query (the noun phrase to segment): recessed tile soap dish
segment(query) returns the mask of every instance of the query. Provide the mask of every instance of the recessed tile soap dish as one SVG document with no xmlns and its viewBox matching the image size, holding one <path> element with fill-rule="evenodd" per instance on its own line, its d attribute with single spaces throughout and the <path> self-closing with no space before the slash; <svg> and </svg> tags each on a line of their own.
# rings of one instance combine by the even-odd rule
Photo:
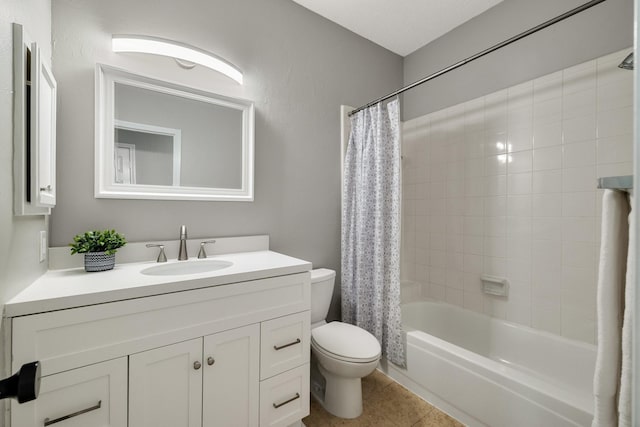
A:
<svg viewBox="0 0 640 427">
<path fill-rule="evenodd" d="M 507 278 L 483 274 L 480 278 L 482 282 L 483 291 L 484 293 L 496 296 L 507 297 L 508 295 L 509 284 Z"/>
</svg>

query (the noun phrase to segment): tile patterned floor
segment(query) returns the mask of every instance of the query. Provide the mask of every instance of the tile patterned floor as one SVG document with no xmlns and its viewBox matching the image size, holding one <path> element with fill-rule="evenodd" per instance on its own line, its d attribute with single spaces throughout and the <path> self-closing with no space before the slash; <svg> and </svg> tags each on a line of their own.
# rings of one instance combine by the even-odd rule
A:
<svg viewBox="0 0 640 427">
<path fill-rule="evenodd" d="M 403 387 L 381 372 L 377 371 L 362 379 L 363 399 L 363 413 L 359 418 L 348 420 L 335 417 L 324 410 L 321 405 L 312 398 L 311 403 L 310 415 L 302 420 L 306 427 L 335 427 L 339 426 L 362 427 L 368 426 L 387 427 L 464 427 L 461 423 L 429 404 Z"/>
</svg>

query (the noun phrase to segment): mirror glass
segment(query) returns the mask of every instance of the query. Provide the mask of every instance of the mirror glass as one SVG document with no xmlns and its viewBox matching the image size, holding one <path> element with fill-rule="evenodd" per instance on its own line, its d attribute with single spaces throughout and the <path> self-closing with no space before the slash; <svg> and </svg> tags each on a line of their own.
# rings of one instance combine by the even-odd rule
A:
<svg viewBox="0 0 640 427">
<path fill-rule="evenodd" d="M 96 167 L 96 197 L 190 200 L 253 200 L 253 104 L 249 101 L 234 99 L 140 76 L 99 64 L 97 72 L 99 94 L 97 102 L 98 124 Z"/>
</svg>

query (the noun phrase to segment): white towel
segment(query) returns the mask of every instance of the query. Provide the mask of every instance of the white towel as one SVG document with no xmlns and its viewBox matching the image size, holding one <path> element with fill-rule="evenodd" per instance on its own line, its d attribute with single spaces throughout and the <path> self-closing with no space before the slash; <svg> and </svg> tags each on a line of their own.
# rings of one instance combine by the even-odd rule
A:
<svg viewBox="0 0 640 427">
<path fill-rule="evenodd" d="M 636 257 L 635 222 L 633 212 L 629 213 L 629 239 L 627 269 L 626 273 L 625 302 L 624 316 L 622 330 L 622 345 L 621 364 L 620 385 L 618 409 L 619 413 L 618 427 L 631 427 L 632 401 L 631 403 L 632 387 L 632 328 L 634 304 L 635 285 L 635 278 L 636 270 L 635 263 Z M 633 207 L 633 197 L 630 197 L 629 204 Z"/>
<path fill-rule="evenodd" d="M 611 190 L 605 190 L 603 201 L 601 245 L 597 294 L 598 337 L 598 348 L 594 379 L 594 418 L 591 427 L 613 427 L 618 425 L 618 404 L 619 386 L 621 382 L 622 332 L 625 286 L 626 266 L 628 257 L 629 235 L 628 219 L 630 210 L 627 193 Z M 620 400 L 620 405 L 625 407 L 631 403 Z M 626 367 L 630 373 L 630 364 Z"/>
</svg>

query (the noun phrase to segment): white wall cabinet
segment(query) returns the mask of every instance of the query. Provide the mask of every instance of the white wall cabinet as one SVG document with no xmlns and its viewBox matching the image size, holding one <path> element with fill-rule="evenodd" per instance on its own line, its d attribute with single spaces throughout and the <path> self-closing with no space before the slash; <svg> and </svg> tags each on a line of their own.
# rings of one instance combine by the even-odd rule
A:
<svg viewBox="0 0 640 427">
<path fill-rule="evenodd" d="M 12 427 L 42 427 L 45 416 L 52 419 L 100 404 L 100 408 L 81 414 L 64 426 L 102 427 L 111 426 L 147 427 L 286 426 L 296 424 L 309 413 L 310 305 L 310 274 L 305 272 L 147 297 L 9 318 L 12 334 L 12 369 L 29 361 L 41 360 L 43 390 L 73 389 L 78 400 L 66 392 L 43 394 L 32 403 L 23 405 L 11 402 Z M 87 381 L 99 366 L 112 369 L 97 380 Z M 94 381 L 99 392 L 85 389 Z M 67 378 L 64 386 L 55 385 L 59 378 Z M 78 405 L 67 405 L 67 399 L 73 400 Z M 99 417 L 112 413 L 106 420 Z"/>
<path fill-rule="evenodd" d="M 50 213 L 50 208 L 56 205 L 56 106 L 57 84 L 47 60 L 42 54 L 38 44 L 30 40 L 22 25 L 13 24 L 14 102 L 14 121 L 13 125 L 14 143 L 14 211 L 15 215 L 41 215 Z"/>
</svg>

